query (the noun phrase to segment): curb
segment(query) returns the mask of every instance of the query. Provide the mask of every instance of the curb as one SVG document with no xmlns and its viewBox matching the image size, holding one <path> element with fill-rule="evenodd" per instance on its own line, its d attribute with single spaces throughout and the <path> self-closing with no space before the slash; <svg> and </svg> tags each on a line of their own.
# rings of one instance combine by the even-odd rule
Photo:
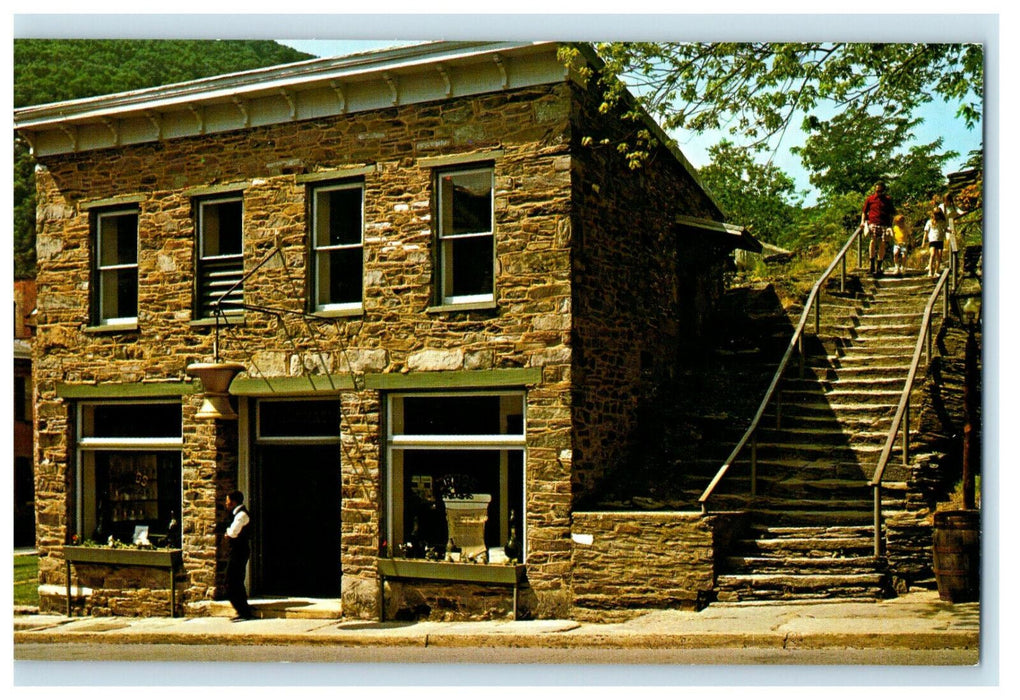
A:
<svg viewBox="0 0 1020 700">
<path fill-rule="evenodd" d="M 941 631 L 937 633 L 844 634 L 749 634 L 727 633 L 679 634 L 628 633 L 616 634 L 573 632 L 537 634 L 449 634 L 445 633 L 380 635 L 321 633 L 286 634 L 274 633 L 252 636 L 240 634 L 153 632 L 86 632 L 42 630 L 14 632 L 14 644 L 157 644 L 242 646 L 291 645 L 355 647 L 430 647 L 463 648 L 467 647 L 516 648 L 694 649 L 731 648 L 824 649 L 870 648 L 928 650 L 953 649 L 979 649 L 979 633 L 974 631 Z"/>
</svg>

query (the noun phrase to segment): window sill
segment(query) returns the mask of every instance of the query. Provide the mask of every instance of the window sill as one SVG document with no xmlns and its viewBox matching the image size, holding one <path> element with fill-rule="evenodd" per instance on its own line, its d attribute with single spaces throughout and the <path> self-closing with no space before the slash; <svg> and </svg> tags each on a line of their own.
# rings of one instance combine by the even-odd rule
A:
<svg viewBox="0 0 1020 700">
<path fill-rule="evenodd" d="M 426 308 L 426 313 L 444 313 L 470 311 L 489 311 L 498 309 L 498 303 L 494 300 L 488 300 L 489 301 L 470 302 L 450 304 L 443 304 L 432 306 Z"/>
<path fill-rule="evenodd" d="M 121 332 L 137 332 L 139 329 L 139 324 L 136 322 L 115 323 L 93 326 L 89 326 L 84 329 L 84 333 L 91 334 L 119 333 Z"/>
<path fill-rule="evenodd" d="M 377 563 L 379 574 L 387 579 L 406 579 L 511 585 L 517 585 L 524 581 L 526 569 L 524 564 L 479 564 L 443 562 L 414 559 L 380 558 Z"/>
<path fill-rule="evenodd" d="M 232 314 L 225 317 L 196 319 L 189 322 L 189 326 L 194 327 L 212 327 L 216 326 L 218 321 L 220 325 L 237 325 L 245 323 L 245 314 Z"/>
<path fill-rule="evenodd" d="M 314 316 L 328 318 L 333 318 L 356 317 L 364 315 L 364 308 L 361 306 L 349 308 L 335 308 L 317 309 L 313 312 Z"/>
</svg>

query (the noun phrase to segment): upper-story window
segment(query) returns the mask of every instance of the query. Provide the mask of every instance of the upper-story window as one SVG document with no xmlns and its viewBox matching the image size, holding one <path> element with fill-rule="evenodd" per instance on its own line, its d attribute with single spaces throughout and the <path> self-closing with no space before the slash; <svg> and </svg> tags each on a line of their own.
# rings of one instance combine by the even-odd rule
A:
<svg viewBox="0 0 1020 700">
<path fill-rule="evenodd" d="M 352 310 L 361 308 L 363 295 L 363 212 L 364 188 L 360 182 L 318 187 L 312 191 L 312 285 L 315 310 Z"/>
<path fill-rule="evenodd" d="M 138 302 L 138 210 L 112 210 L 98 213 L 95 218 L 96 240 L 96 256 L 95 311 L 98 323 L 102 325 L 136 322 Z"/>
<path fill-rule="evenodd" d="M 438 277 L 439 293 L 442 304 L 453 304 L 492 301 L 494 297 L 494 268 L 495 264 L 493 198 L 493 171 L 490 166 L 438 172 Z"/>
<path fill-rule="evenodd" d="M 220 307 L 224 313 L 240 312 L 243 301 L 243 289 L 241 282 L 243 275 L 242 222 L 243 208 L 242 199 L 240 195 L 200 200 L 197 205 L 198 231 L 197 299 L 197 317 L 210 318 L 216 314 L 216 302 L 222 299 Z"/>
</svg>

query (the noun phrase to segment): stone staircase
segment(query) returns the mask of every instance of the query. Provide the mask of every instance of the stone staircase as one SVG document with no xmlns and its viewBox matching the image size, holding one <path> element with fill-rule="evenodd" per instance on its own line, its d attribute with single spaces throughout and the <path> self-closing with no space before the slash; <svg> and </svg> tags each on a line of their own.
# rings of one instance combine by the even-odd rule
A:
<svg viewBox="0 0 1020 700">
<path fill-rule="evenodd" d="M 725 602 L 836 598 L 845 599 L 874 599 L 892 596 L 891 577 L 885 560 L 873 557 L 873 490 L 868 486 L 888 434 L 918 336 L 924 307 L 934 285 L 928 277 L 918 274 L 862 280 L 859 292 L 844 297 L 825 295 L 819 334 L 806 339 L 803 377 L 796 365 L 790 368 L 783 383 L 779 428 L 774 404 L 763 419 L 757 442 L 757 495 L 749 498 L 749 448 L 724 480 L 727 488 L 712 499 L 711 510 L 745 510 L 750 514 L 747 530 L 718 563 L 717 600 Z M 887 467 L 883 487 L 883 512 L 892 517 L 906 508 L 906 478 L 897 447 Z"/>
</svg>

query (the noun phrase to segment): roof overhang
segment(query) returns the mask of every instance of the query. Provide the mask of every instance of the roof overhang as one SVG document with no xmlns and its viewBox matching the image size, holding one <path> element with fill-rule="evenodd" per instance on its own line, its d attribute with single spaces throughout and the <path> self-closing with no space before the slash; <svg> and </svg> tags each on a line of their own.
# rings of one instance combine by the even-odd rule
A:
<svg viewBox="0 0 1020 700">
<path fill-rule="evenodd" d="M 752 236 L 745 227 L 714 220 L 678 215 L 675 218 L 675 223 L 682 233 L 710 238 L 714 242 L 730 250 L 737 249 L 747 250 L 753 252 L 761 252 L 763 247 L 761 242 Z"/>
<path fill-rule="evenodd" d="M 15 109 L 15 128 L 29 143 L 35 156 L 55 155 L 318 118 L 566 81 L 572 74 L 558 57 L 556 42 L 433 42 L 342 57 L 318 59 L 110 95 Z"/>
</svg>

